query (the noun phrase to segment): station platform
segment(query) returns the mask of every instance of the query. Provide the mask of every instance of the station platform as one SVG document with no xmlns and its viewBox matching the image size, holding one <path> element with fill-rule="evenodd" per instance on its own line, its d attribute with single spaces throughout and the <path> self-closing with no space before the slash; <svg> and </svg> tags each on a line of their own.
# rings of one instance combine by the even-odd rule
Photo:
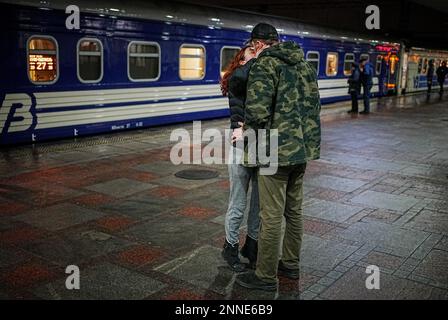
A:
<svg viewBox="0 0 448 320">
<path fill-rule="evenodd" d="M 192 129 L 191 123 L 3 149 L 0 153 L 0 299 L 332 299 L 448 299 L 448 98 L 433 94 L 429 99 L 424 95 L 383 98 L 373 102 L 372 112 L 369 116 L 347 114 L 347 102 L 324 106 L 322 114 L 322 155 L 320 160 L 309 163 L 305 179 L 304 228 L 300 282 L 280 277 L 279 291 L 272 293 L 243 289 L 234 283 L 235 275 L 221 259 L 221 249 L 224 242 L 224 223 L 229 191 L 227 165 L 173 165 L 170 160 L 171 131 L 176 128 Z M 219 172 L 219 177 L 203 180 L 189 180 L 176 177 L 175 172 L 194 168 L 205 168 Z M 66 267 L 74 264 L 80 268 L 80 290 L 66 289 Z M 380 289 L 366 289 L 366 267 L 376 265 L 380 271 Z M 202 121 L 203 128 L 227 129 L 228 119 Z M 243 226 L 241 239 L 246 235 Z"/>
</svg>

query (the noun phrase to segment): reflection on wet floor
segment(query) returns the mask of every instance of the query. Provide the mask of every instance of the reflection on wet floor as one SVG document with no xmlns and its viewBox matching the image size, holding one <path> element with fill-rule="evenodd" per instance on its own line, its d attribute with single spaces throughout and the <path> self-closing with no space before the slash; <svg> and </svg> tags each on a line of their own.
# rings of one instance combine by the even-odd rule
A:
<svg viewBox="0 0 448 320">
<path fill-rule="evenodd" d="M 235 282 L 235 275 L 221 259 L 229 185 L 226 165 L 172 165 L 169 156 L 171 148 L 170 133 L 174 128 L 192 129 L 191 123 L 3 149 L 0 154 L 0 298 L 91 299 L 244 299 L 264 300 L 279 299 L 448 299 L 448 197 L 448 102 L 434 93 L 429 100 L 423 95 L 382 98 L 372 103 L 372 113 L 367 116 L 346 114 L 349 107 L 346 102 L 323 106 L 322 155 L 320 160 L 310 163 L 305 176 L 304 229 L 300 282 L 279 278 L 279 291 L 273 293 L 241 288 Z M 185 180 L 174 176 L 177 171 L 199 167 L 218 171 L 219 177 L 207 180 Z M 65 266 L 75 264 L 81 268 L 83 291 L 65 290 Z M 365 286 L 367 265 L 377 265 L 381 271 L 381 290 L 367 290 Z M 202 129 L 216 128 L 222 131 L 228 127 L 228 118 L 202 122 Z M 245 224 L 240 237 L 244 240 Z"/>
</svg>

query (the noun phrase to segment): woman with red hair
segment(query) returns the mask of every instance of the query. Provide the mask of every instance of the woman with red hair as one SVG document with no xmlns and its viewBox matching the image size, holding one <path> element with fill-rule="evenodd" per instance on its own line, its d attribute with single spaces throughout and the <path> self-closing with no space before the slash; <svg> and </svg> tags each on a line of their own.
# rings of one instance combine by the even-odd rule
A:
<svg viewBox="0 0 448 320">
<path fill-rule="evenodd" d="M 239 230 L 245 213 L 249 187 L 250 184 L 252 188 L 247 225 L 247 234 L 245 243 L 241 250 L 241 254 L 248 259 L 250 268 L 255 268 L 257 257 L 257 245 L 259 226 L 260 222 L 259 217 L 259 207 L 257 173 L 257 168 L 249 167 L 245 167 L 241 164 L 244 151 L 234 146 L 230 149 L 229 170 L 230 191 L 229 200 L 229 204 L 225 219 L 225 226 L 226 238 L 222 254 L 223 257 L 232 269 L 236 272 L 241 272 L 245 270 L 245 265 L 240 261 L 239 254 Z M 233 130 L 242 130 L 241 125 L 244 121 L 244 108 L 246 97 L 246 89 L 250 68 L 254 61 L 255 53 L 253 47 L 246 46 L 240 50 L 229 64 L 224 75 L 221 80 L 221 89 L 224 96 L 228 96 L 229 100 L 231 128 Z"/>
</svg>

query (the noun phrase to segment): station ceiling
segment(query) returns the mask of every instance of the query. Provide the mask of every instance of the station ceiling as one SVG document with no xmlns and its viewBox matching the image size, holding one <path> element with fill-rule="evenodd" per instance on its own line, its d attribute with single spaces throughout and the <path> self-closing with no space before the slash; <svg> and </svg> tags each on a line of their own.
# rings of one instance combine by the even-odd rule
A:
<svg viewBox="0 0 448 320">
<path fill-rule="evenodd" d="M 304 23 L 346 31 L 358 32 L 362 34 L 379 36 L 396 41 L 402 41 L 408 46 L 412 46 L 448 50 L 448 0 L 415 0 L 411 1 L 359 0 L 282 0 L 275 1 L 271 0 L 209 0 L 205 1 L 195 0 L 181 0 L 184 2 L 256 12 L 265 14 L 292 18 Z M 380 9 L 380 30 L 371 31 L 366 29 L 365 21 L 368 16 L 365 12 L 366 6 L 376 4 Z"/>
</svg>

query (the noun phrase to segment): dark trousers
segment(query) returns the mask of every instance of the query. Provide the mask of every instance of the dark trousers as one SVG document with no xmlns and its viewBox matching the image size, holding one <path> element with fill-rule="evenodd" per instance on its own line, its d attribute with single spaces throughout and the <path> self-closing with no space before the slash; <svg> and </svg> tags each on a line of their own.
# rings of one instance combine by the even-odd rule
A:
<svg viewBox="0 0 448 320">
<path fill-rule="evenodd" d="M 370 93 L 373 85 L 371 84 L 369 85 L 363 85 L 363 92 L 364 110 L 366 112 L 370 112 Z"/>
<path fill-rule="evenodd" d="M 356 91 L 351 91 L 350 93 L 351 97 L 352 105 L 351 111 L 354 112 L 358 112 L 358 92 Z"/>
<path fill-rule="evenodd" d="M 430 94 L 432 87 L 432 81 L 428 81 L 427 84 L 428 89 L 427 93 Z"/>
<path fill-rule="evenodd" d="M 440 91 L 441 94 L 444 90 L 443 85 L 444 85 L 444 81 L 440 81 L 439 79 Z"/>
</svg>

